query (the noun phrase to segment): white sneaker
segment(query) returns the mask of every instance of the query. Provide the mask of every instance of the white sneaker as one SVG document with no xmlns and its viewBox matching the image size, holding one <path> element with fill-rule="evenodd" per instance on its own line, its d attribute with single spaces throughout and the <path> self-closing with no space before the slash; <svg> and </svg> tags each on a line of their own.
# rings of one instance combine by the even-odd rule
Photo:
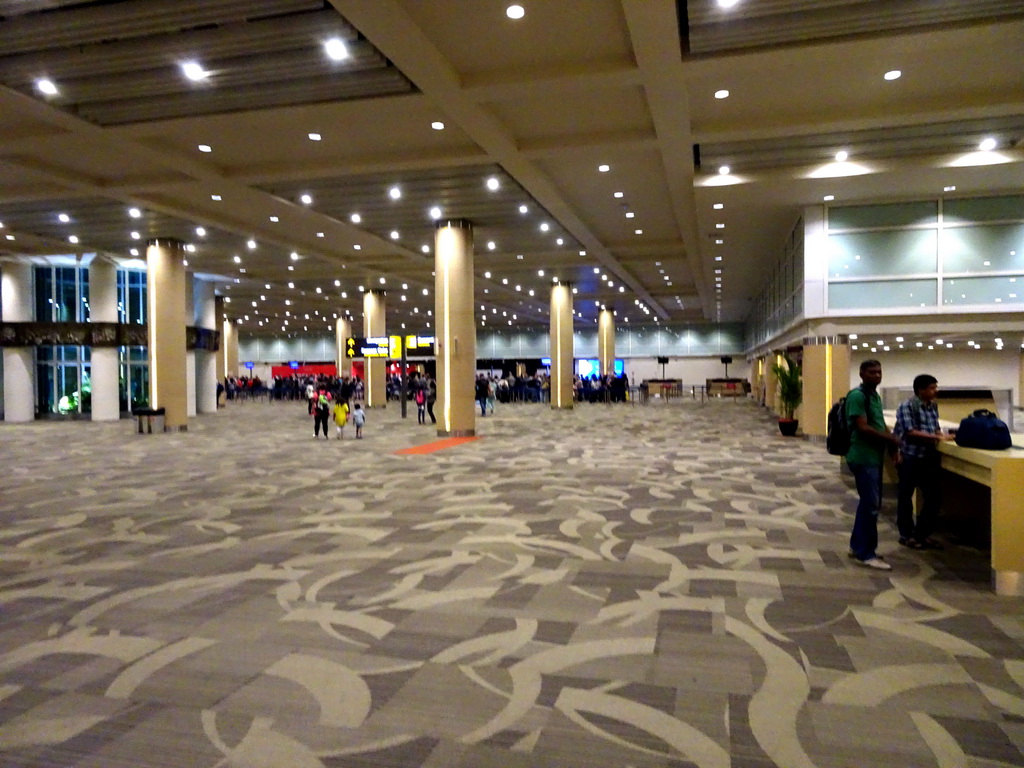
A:
<svg viewBox="0 0 1024 768">
<path fill-rule="evenodd" d="M 877 556 L 864 560 L 855 559 L 855 562 L 860 565 L 871 568 L 884 571 L 888 571 L 892 570 L 892 566 Z"/>
</svg>

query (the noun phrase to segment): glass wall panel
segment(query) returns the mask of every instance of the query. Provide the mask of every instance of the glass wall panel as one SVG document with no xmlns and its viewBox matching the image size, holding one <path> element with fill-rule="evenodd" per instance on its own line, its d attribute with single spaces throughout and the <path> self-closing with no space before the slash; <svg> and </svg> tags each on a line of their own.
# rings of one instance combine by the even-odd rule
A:
<svg viewBox="0 0 1024 768">
<path fill-rule="evenodd" d="M 632 332 L 631 341 L 631 355 L 636 356 L 660 355 L 657 336 L 652 332 L 644 329 Z"/>
<path fill-rule="evenodd" d="M 828 290 L 829 310 L 844 309 L 884 309 L 908 307 L 934 306 L 937 302 L 937 279 L 839 283 L 831 283 Z"/>
<path fill-rule="evenodd" d="M 926 224 L 936 224 L 938 219 L 938 202 L 933 200 L 891 204 L 828 208 L 828 230 L 888 227 L 901 227 Z"/>
<path fill-rule="evenodd" d="M 935 273 L 937 269 L 937 230 L 904 230 L 894 231 L 860 233 L 830 236 L 827 241 L 829 272 L 830 278 L 844 278 L 905 275 Z"/>
<path fill-rule="evenodd" d="M 1019 220 L 1024 219 L 1024 196 L 1010 196 L 1006 197 L 948 200 L 943 202 L 943 219 L 945 223 Z"/>
<path fill-rule="evenodd" d="M 492 334 L 493 341 L 492 357 L 497 359 L 516 358 L 519 354 L 519 348 L 512 333 L 497 331 Z"/>
<path fill-rule="evenodd" d="M 538 331 L 531 333 L 523 333 L 520 337 L 520 347 L 521 355 L 525 358 L 536 358 L 549 356 L 549 344 L 550 340 L 548 332 Z"/>
<path fill-rule="evenodd" d="M 986 304 L 990 305 L 1001 304 L 1024 304 L 1024 274 L 1017 277 L 991 277 L 946 279 L 943 283 L 943 306 L 949 306 Z"/>
<path fill-rule="evenodd" d="M 1009 271 L 1024 271 L 1024 224 L 1011 225 L 994 225 L 945 229 L 941 242 L 941 250 L 943 269 L 946 273 Z"/>
<path fill-rule="evenodd" d="M 146 347 L 119 347 L 120 376 L 119 381 L 119 394 L 120 408 L 122 412 L 128 412 L 135 409 L 148 407 L 149 401 L 149 378 L 148 351 Z"/>
<path fill-rule="evenodd" d="M 706 329 L 692 331 L 690 338 L 690 350 L 691 354 L 700 355 L 713 355 L 718 353 L 720 349 L 719 340 L 719 335 L 718 330 Z"/>
<path fill-rule="evenodd" d="M 573 334 L 574 344 L 574 356 L 577 358 L 585 357 L 590 358 L 596 357 L 598 353 L 597 332 L 586 331 L 584 332 L 576 332 Z"/>
<path fill-rule="evenodd" d="M 49 267 L 37 267 L 34 271 L 35 303 L 35 319 L 40 322 L 53 322 L 53 269 Z"/>
</svg>

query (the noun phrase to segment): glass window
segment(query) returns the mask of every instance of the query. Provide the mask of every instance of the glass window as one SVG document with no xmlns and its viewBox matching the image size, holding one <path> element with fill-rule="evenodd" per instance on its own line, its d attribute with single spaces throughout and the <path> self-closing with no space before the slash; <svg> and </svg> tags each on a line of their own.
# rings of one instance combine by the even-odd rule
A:
<svg viewBox="0 0 1024 768">
<path fill-rule="evenodd" d="M 859 206 L 848 206 L 828 209 L 828 230 L 871 228 L 937 224 L 938 218 L 938 201 L 919 201 L 906 203 Z"/>
<path fill-rule="evenodd" d="M 945 223 L 964 222 L 974 222 L 1006 220 L 1024 220 L 1024 196 L 1008 197 L 985 198 L 950 200 L 944 201 L 943 208 L 943 219 Z"/>
<path fill-rule="evenodd" d="M 53 269 L 49 267 L 36 267 L 34 271 L 35 306 L 36 304 L 35 319 L 40 322 L 52 322 L 54 317 L 53 300 Z"/>
<path fill-rule="evenodd" d="M 880 309 L 933 306 L 937 304 L 937 279 L 923 279 L 921 280 L 903 280 L 839 283 L 830 284 L 828 290 L 829 311 L 848 309 Z"/>
<path fill-rule="evenodd" d="M 937 269 L 937 230 L 905 230 L 835 235 L 827 238 L 829 278 L 844 278 L 906 275 L 935 273 Z"/>
<path fill-rule="evenodd" d="M 943 231 L 941 242 L 942 263 L 944 272 L 951 273 L 1007 271 L 1024 271 L 1024 225 L 991 225 L 948 229 Z"/>
<path fill-rule="evenodd" d="M 943 306 L 969 305 L 1024 304 L 1024 274 L 1012 277 L 980 277 L 947 279 L 943 281 Z"/>
</svg>

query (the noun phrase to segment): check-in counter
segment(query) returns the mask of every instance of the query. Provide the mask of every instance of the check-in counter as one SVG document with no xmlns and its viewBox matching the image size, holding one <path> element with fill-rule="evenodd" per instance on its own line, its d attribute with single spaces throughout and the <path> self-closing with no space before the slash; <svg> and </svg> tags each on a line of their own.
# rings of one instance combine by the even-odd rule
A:
<svg viewBox="0 0 1024 768">
<path fill-rule="evenodd" d="M 1024 448 L 1016 447 L 1000 451 L 965 448 L 950 442 L 938 445 L 943 469 L 986 486 L 991 489 L 991 564 L 996 594 L 1024 597 Z"/>
<path fill-rule="evenodd" d="M 1016 433 L 1013 437 L 1014 447 L 1000 451 L 964 448 L 952 442 L 940 442 L 941 465 L 944 470 L 986 486 L 991 490 L 991 564 L 996 594 L 1008 596 L 1024 596 L 1024 436 Z M 887 460 L 883 472 L 884 482 L 896 484 L 897 478 L 892 462 Z M 895 411 L 885 411 L 885 423 L 891 430 L 895 424 Z M 939 425 L 944 429 L 957 428 L 958 422 L 942 420 Z"/>
</svg>

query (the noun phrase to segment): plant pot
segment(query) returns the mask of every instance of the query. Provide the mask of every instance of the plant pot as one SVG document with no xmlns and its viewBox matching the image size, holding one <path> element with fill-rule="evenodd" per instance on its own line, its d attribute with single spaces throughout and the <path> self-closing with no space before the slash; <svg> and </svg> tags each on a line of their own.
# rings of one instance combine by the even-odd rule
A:
<svg viewBox="0 0 1024 768">
<path fill-rule="evenodd" d="M 787 437 L 792 437 L 796 435 L 799 425 L 799 421 L 794 419 L 779 419 L 778 424 L 781 434 Z"/>
</svg>

